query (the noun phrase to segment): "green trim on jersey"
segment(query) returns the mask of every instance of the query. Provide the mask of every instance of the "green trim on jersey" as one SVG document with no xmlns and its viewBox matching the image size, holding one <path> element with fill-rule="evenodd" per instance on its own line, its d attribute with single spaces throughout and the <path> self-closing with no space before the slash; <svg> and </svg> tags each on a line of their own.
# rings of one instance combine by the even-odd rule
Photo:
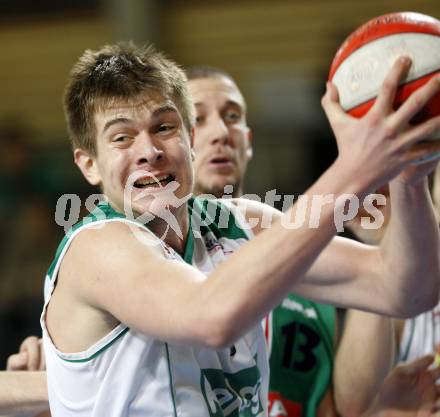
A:
<svg viewBox="0 0 440 417">
<path fill-rule="evenodd" d="M 281 401 L 286 412 L 289 417 L 315 417 L 317 407 L 330 386 L 334 359 L 334 337 L 336 314 L 335 307 L 309 301 L 297 295 L 291 294 L 272 312 L 271 323 L 272 343 L 269 363 L 270 367 L 270 390 L 271 407 L 277 401 Z"/>
<path fill-rule="evenodd" d="M 61 359 L 67 362 L 78 363 L 91 361 L 108 348 L 130 330 L 129 327 L 127 327 L 122 331 L 113 339 L 103 346 L 97 351 L 90 356 L 82 359 L 68 359 L 61 356 Z"/>
<path fill-rule="evenodd" d="M 207 224 L 200 227 L 200 229 L 202 236 L 210 231 L 214 233 L 217 238 L 223 237 L 227 237 L 231 239 L 248 238 L 246 234 L 241 227 L 238 226 L 235 217 L 227 206 L 219 200 L 215 199 L 208 199 L 194 198 L 189 201 L 188 207 L 190 216 L 197 216 L 196 219 L 198 219 L 200 224 Z"/>
<path fill-rule="evenodd" d="M 63 238 L 56 251 L 55 257 L 48 270 L 47 279 L 52 280 L 59 261 L 60 257 L 73 236 L 80 229 L 92 223 L 96 223 L 100 221 L 105 221 L 117 219 L 125 219 L 126 217 L 122 214 L 116 211 L 106 202 L 100 202 L 91 213 L 86 216 L 80 221 L 71 227 Z M 127 326 L 113 338 L 108 341 L 95 352 L 86 357 L 79 359 L 72 359 L 68 356 L 72 356 L 58 351 L 58 355 L 63 361 L 75 363 L 87 362 L 92 360 L 98 356 L 128 332 L 129 328 Z M 107 336 L 111 335 L 110 332 Z M 103 338 L 105 341 L 106 337 Z M 115 331 L 116 328 L 112 330 Z"/>
<path fill-rule="evenodd" d="M 178 417 L 177 412 L 176 402 L 175 395 L 174 384 L 172 372 L 171 368 L 171 364 L 169 352 L 168 343 L 164 342 L 165 348 L 166 349 L 167 365 L 169 375 L 170 385 L 169 383 L 170 393 L 173 405 L 173 411 L 174 417 Z"/>
<path fill-rule="evenodd" d="M 89 224 L 94 222 L 119 218 L 123 219 L 127 218 L 123 214 L 116 211 L 106 202 L 100 202 L 91 213 L 86 216 L 80 221 L 71 227 L 66 234 L 59 245 L 56 251 L 54 260 L 51 264 L 47 274 L 51 280 L 52 278 L 53 272 L 56 266 L 58 259 L 62 252 L 65 246 L 73 234 L 79 229 Z"/>
<path fill-rule="evenodd" d="M 244 239 L 249 240 L 248 236 L 243 229 L 238 226 L 235 217 L 227 206 L 216 199 L 191 198 L 188 202 L 189 218 L 189 231 L 183 257 L 186 262 L 191 264 L 194 250 L 194 233 L 200 232 L 200 236 L 204 236 L 210 232 L 214 234 L 217 239 L 223 238 L 236 239 Z M 201 225 L 197 231 L 195 225 Z"/>
<path fill-rule="evenodd" d="M 194 251 L 194 237 L 192 231 L 191 233 L 193 221 L 192 216 L 192 206 L 195 200 L 191 199 L 188 201 L 189 219 L 189 231 L 187 236 L 187 240 L 185 245 L 183 258 L 185 262 L 191 265 L 192 263 L 192 258 Z"/>
<path fill-rule="evenodd" d="M 159 389 L 166 393 L 166 415 L 177 417 L 181 413 L 190 416 L 193 405 L 199 408 L 196 415 L 205 416 L 204 410 L 216 417 L 260 417 L 265 413 L 267 401 L 267 385 L 262 383 L 268 379 L 268 371 L 264 349 L 264 340 L 261 326 L 257 325 L 251 329 L 230 348 L 215 350 L 197 347 L 173 345 L 149 336 L 135 351 L 143 352 L 145 342 L 154 347 L 154 367 L 160 359 L 160 369 L 155 370 L 155 375 L 161 376 Z M 214 200 L 189 199 L 188 206 L 190 228 L 188 234 L 184 255 L 184 259 L 207 276 L 222 262 L 248 240 L 245 223 L 240 229 L 241 215 L 234 216 L 235 210 L 227 204 Z M 137 332 L 121 324 L 85 352 L 64 355 L 68 362 L 83 362 L 95 358 L 118 339 L 118 343 L 104 354 L 104 361 L 99 360 L 78 368 L 88 379 L 90 370 L 96 366 L 98 372 L 105 366 L 106 358 L 117 358 L 124 363 L 126 357 L 131 362 L 131 355 L 125 355 L 125 346 L 129 346 Z M 112 221 L 136 224 L 141 228 L 145 226 L 117 212 L 107 203 L 100 203 L 94 211 L 71 229 L 61 243 L 57 251 L 55 260 L 51 266 L 46 284 L 46 306 L 54 286 L 59 267 L 72 239 L 86 227 Z M 163 243 L 164 255 L 167 259 L 182 261 L 181 257 Z M 50 350 L 51 354 L 60 359 L 64 359 L 61 352 Z M 68 366 L 64 373 L 78 372 L 76 368 Z M 46 341 L 50 342 L 45 327 L 43 318 L 42 323 Z M 143 356 L 136 357 L 136 362 L 143 363 Z M 123 375 L 124 368 L 118 367 L 117 371 Z M 129 409 L 131 404 L 123 404 Z M 133 376 L 137 368 L 133 367 Z M 61 410 L 65 404 L 60 404 Z M 107 401 L 104 397 L 103 404 Z"/>
<path fill-rule="evenodd" d="M 184 260 L 191 265 L 194 248 L 194 232 L 192 228 L 194 224 L 203 224 L 200 228 L 200 232 L 203 236 L 210 232 L 214 233 L 217 238 L 226 237 L 233 239 L 241 238 L 248 239 L 243 230 L 236 225 L 235 217 L 233 216 L 228 208 L 217 200 L 212 200 L 195 198 L 191 198 L 188 202 L 188 207 L 190 227 L 184 253 Z M 54 260 L 51 264 L 48 271 L 47 276 L 51 281 L 59 259 L 68 242 L 78 230 L 92 223 L 117 219 L 125 219 L 130 221 L 125 215 L 117 211 L 107 202 L 100 202 L 91 213 L 86 216 L 80 221 L 71 227 L 62 240 L 57 249 Z M 102 347 L 88 357 L 79 359 L 69 359 L 60 354 L 60 358 L 68 362 L 86 362 L 95 358 L 109 347 L 130 329 L 127 327 L 113 339 L 108 342 Z M 225 227 L 219 227 L 218 224 L 222 219 Z M 140 222 L 139 226 L 144 226 Z"/>
</svg>

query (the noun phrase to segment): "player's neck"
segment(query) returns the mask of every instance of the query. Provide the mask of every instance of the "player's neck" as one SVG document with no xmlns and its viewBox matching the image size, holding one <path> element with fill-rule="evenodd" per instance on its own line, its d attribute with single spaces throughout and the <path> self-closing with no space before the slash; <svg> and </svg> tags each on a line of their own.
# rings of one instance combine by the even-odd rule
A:
<svg viewBox="0 0 440 417">
<path fill-rule="evenodd" d="M 194 187 L 194 193 L 193 191 L 194 196 L 213 196 L 218 199 L 225 198 L 235 198 L 243 196 L 243 189 L 241 183 L 234 184 L 234 185 L 221 186 L 215 187 L 217 186 L 211 186 L 211 187 L 196 183 Z"/>
<path fill-rule="evenodd" d="M 176 209 L 172 211 L 172 215 L 169 220 L 165 219 L 157 218 L 148 223 L 148 228 L 158 237 L 180 254 L 183 255 L 189 231 L 189 219 L 187 202 Z"/>
</svg>

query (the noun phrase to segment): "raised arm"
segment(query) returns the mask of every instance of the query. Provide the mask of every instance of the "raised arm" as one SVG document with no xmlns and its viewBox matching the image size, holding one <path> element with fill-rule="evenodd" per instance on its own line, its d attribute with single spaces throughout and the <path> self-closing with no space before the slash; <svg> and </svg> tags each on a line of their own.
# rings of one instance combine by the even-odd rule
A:
<svg viewBox="0 0 440 417">
<path fill-rule="evenodd" d="M 394 173 L 400 175 L 390 183 L 390 197 L 393 210 L 386 234 L 379 249 L 365 247 L 361 245 L 349 244 L 337 239 L 320 257 L 310 272 L 310 283 L 325 283 L 330 273 L 339 276 L 340 283 L 346 283 L 356 276 L 356 284 L 339 293 L 342 304 L 348 307 L 353 306 L 348 299 L 376 298 L 374 308 L 367 310 L 402 316 L 412 316 L 435 305 L 439 291 L 439 250 L 438 233 L 431 200 L 428 192 L 426 174 L 434 168 L 434 163 L 427 163 L 418 167 L 410 167 Z M 385 160 L 379 160 L 388 154 L 391 160 L 419 158 L 424 149 L 438 147 L 438 142 L 426 143 L 411 147 L 405 152 L 399 154 L 394 147 L 404 137 L 406 141 L 414 143 L 417 136 L 419 140 L 426 134 L 435 130 L 439 119 L 432 119 L 427 124 L 407 129 L 409 121 L 418 110 L 421 103 L 438 90 L 439 79 L 432 82 L 432 90 L 426 89 L 415 92 L 396 112 L 392 112 L 392 100 L 384 99 L 386 92 L 395 91 L 397 72 L 391 72 L 374 107 L 366 116 L 376 128 L 375 134 L 379 136 L 385 132 L 389 147 L 381 143 L 382 149 L 376 149 L 376 155 L 371 154 L 369 158 L 378 159 L 375 170 L 384 170 Z M 328 297 L 336 298 L 337 294 L 331 295 L 340 289 L 338 284 L 329 288 L 314 289 L 300 284 L 295 290 L 304 292 L 307 297 L 330 301 Z M 350 124 L 344 122 L 345 115 L 332 116 L 334 110 L 338 115 L 338 108 L 333 100 L 326 104 L 336 136 L 342 135 Z M 362 140 L 364 135 L 360 129 L 359 136 L 352 141 L 360 141 L 365 148 L 370 145 Z M 360 161 L 355 150 L 351 149 L 352 161 Z M 367 178 L 373 173 L 362 173 L 361 178 Z M 358 169 L 363 172 L 365 165 L 359 164 Z M 419 284 L 423 278 L 423 290 Z M 346 150 L 342 148 L 340 158 Z M 339 270 L 343 264 L 345 271 Z M 376 183 L 374 189 L 381 185 Z M 339 120 L 343 121 L 339 127 Z"/>
<path fill-rule="evenodd" d="M 429 164 L 425 167 L 410 167 L 391 184 L 391 204 L 393 213 L 382 244 L 383 253 L 390 258 L 388 269 L 389 279 L 394 279 L 394 274 L 402 274 L 404 278 L 396 277 L 405 280 L 405 274 L 413 274 L 413 283 L 409 280 L 409 288 L 402 290 L 412 295 L 418 303 L 417 297 L 429 297 L 429 293 L 423 294 L 423 290 L 429 291 L 429 287 L 421 289 L 420 282 L 426 276 L 433 275 L 439 266 L 430 263 L 426 259 L 435 260 L 434 251 L 439 251 L 438 242 L 438 233 L 434 214 L 427 195 L 427 183 L 425 175 L 430 168 Z M 336 359 L 335 372 L 335 396 L 340 412 L 343 416 L 358 416 L 370 403 L 380 383 L 393 363 L 395 351 L 395 334 L 393 321 L 381 316 L 352 310 L 348 315 L 347 324 Z M 359 364 L 355 369 L 351 365 L 351 360 Z M 436 295 L 434 288 L 432 296 Z"/>
<path fill-rule="evenodd" d="M 338 286 L 352 281 L 352 277 L 357 275 L 356 286 L 349 285 L 340 297 L 341 305 L 348 307 L 355 307 L 347 299 L 378 298 L 371 303 L 376 306 L 367 310 L 391 315 L 413 316 L 434 306 L 438 298 L 439 290 L 439 236 L 434 213 L 425 178 L 412 182 L 403 182 L 401 178 L 392 182 L 390 188 L 392 215 L 384 238 L 379 248 L 348 242 L 341 238 L 336 238 L 322 254 L 310 272 L 310 282 L 325 284 L 332 274 L 335 280 L 339 275 L 340 282 L 330 288 L 307 288 L 307 284 L 300 282 L 296 290 L 318 300 L 337 297 Z M 341 267 L 345 262 L 345 268 Z"/>
<path fill-rule="evenodd" d="M 399 175 L 390 185 L 390 193 L 392 212 L 391 220 L 380 249 L 382 270 L 381 275 L 382 282 L 387 283 L 385 293 L 389 294 L 394 292 L 403 303 L 409 301 L 408 305 L 414 314 L 421 308 L 426 310 L 439 294 L 435 286 L 426 285 L 420 290 L 420 281 L 427 276 L 437 277 L 438 265 L 435 254 L 439 249 L 436 223 L 427 189 L 426 175 L 435 165 L 430 163 L 419 166 L 411 166 Z M 358 311 L 352 310 L 347 313 L 346 324 L 335 361 L 334 380 L 335 400 L 339 413 L 345 417 L 360 416 L 367 409 L 394 360 L 395 346 L 393 321 L 385 317 Z M 424 304 L 420 299 L 427 300 L 429 304 Z M 425 262 L 428 257 L 432 262 Z"/>
<path fill-rule="evenodd" d="M 438 254 L 430 261 L 425 285 L 431 288 L 422 294 L 426 298 L 407 304 L 414 277 L 399 271 L 395 280 L 388 280 L 388 267 L 397 265 L 386 245 L 380 251 L 337 239 L 321 254 L 337 231 L 334 222 L 335 204 L 323 205 L 318 226 L 312 229 L 308 224 L 314 213 L 307 211 L 305 224 L 294 230 L 284 227 L 280 219 L 270 228 L 245 245 L 217 268 L 208 280 L 191 266 L 167 260 L 158 252 L 140 243 L 125 225 L 113 223 L 98 230 L 86 230 L 76 237 L 64 260 L 54 298 L 48 306 L 48 326 L 64 319 L 50 312 L 58 304 L 62 304 L 66 322 L 71 321 L 71 312 L 67 306 L 80 305 L 85 318 L 107 311 L 113 318 L 113 323 L 120 322 L 163 340 L 219 347 L 229 345 L 279 303 L 283 296 L 293 288 L 309 298 L 393 314 L 411 314 L 433 300 L 431 292 L 438 292 L 437 273 L 431 266 L 438 262 Z M 323 102 L 340 146 L 340 155 L 336 161 L 307 192 L 308 197 L 332 194 L 335 198 L 350 193 L 362 197 L 402 171 L 410 162 L 422 155 L 432 154 L 440 145 L 435 142 L 428 150 L 413 149 L 414 144 L 440 125 L 440 117 L 403 133 L 398 129 L 410 120 L 411 114 L 407 108 L 391 112 L 394 91 L 384 88 L 377 103 L 363 119 L 354 119 L 344 113 L 338 104 L 336 90 L 330 85 Z M 407 106 L 415 113 L 440 87 L 435 79 L 407 100 Z M 397 85 L 410 63 L 400 60 L 394 67 L 385 85 Z M 403 194 L 415 200 L 426 196 L 420 189 L 410 190 L 398 186 Z M 84 346 L 89 346 L 97 335 L 93 334 Z M 90 264 L 84 256 L 85 252 L 95 261 Z M 66 333 L 72 335 L 76 332 L 64 327 Z M 64 300 L 60 293 L 72 295 Z M 295 215 L 294 207 L 286 216 Z M 411 274 L 417 268 L 411 263 Z M 307 272 L 318 257 L 312 271 Z M 403 303 L 400 298 L 403 294 L 407 297 Z M 427 201 L 417 204 L 429 206 Z M 74 271 L 82 270 L 79 277 Z"/>
</svg>

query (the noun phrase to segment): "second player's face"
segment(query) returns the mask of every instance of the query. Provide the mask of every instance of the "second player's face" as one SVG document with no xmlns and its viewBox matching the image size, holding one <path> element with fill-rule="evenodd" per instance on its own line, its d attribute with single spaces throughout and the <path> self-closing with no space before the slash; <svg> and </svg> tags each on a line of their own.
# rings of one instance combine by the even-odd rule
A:
<svg viewBox="0 0 440 417">
<path fill-rule="evenodd" d="M 189 90 L 196 108 L 196 122 L 194 134 L 194 146 L 195 158 L 194 162 L 195 178 L 195 190 L 200 193 L 207 193 L 221 196 L 226 185 L 233 185 L 235 196 L 241 192 L 241 184 L 246 170 L 247 164 L 252 155 L 251 138 L 251 133 L 246 123 L 244 99 L 237 87 L 232 81 L 225 77 L 209 77 L 189 81 Z"/>
</svg>

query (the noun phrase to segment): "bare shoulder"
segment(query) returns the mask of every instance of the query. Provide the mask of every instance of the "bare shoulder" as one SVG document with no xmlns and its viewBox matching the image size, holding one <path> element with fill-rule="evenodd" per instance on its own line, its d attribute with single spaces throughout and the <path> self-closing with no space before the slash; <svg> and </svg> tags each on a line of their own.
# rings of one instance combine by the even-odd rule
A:
<svg viewBox="0 0 440 417">
<path fill-rule="evenodd" d="M 130 299 L 136 291 L 129 293 L 130 288 L 135 288 L 135 278 L 139 276 L 148 278 L 148 273 L 157 274 L 164 256 L 156 243 L 157 239 L 147 231 L 133 225 L 133 227 L 126 223 L 115 221 L 104 223 L 99 227 L 89 226 L 74 236 L 62 260 L 57 274 L 55 287 L 47 308 L 46 323 L 52 339 L 58 348 L 65 352 L 75 352 L 85 350 L 122 322 L 119 304 L 114 303 L 117 299 L 126 306 L 130 306 Z"/>
<path fill-rule="evenodd" d="M 91 226 L 81 231 L 72 241 L 63 259 L 60 270 L 60 274 L 63 280 L 69 282 L 72 278 L 75 286 L 79 291 L 83 285 L 89 288 L 91 279 L 106 279 L 115 275 L 109 272 L 126 271 L 145 260 L 146 263 L 151 257 L 164 257 L 158 239 L 146 230 L 138 226 L 118 221 L 104 223 L 98 226 Z"/>
<path fill-rule="evenodd" d="M 280 220 L 283 214 L 278 210 L 266 204 L 253 200 L 242 198 L 235 198 L 230 200 L 233 205 L 244 218 L 251 228 L 254 234 L 258 234 L 264 230 L 271 228 L 274 224 Z"/>
</svg>

